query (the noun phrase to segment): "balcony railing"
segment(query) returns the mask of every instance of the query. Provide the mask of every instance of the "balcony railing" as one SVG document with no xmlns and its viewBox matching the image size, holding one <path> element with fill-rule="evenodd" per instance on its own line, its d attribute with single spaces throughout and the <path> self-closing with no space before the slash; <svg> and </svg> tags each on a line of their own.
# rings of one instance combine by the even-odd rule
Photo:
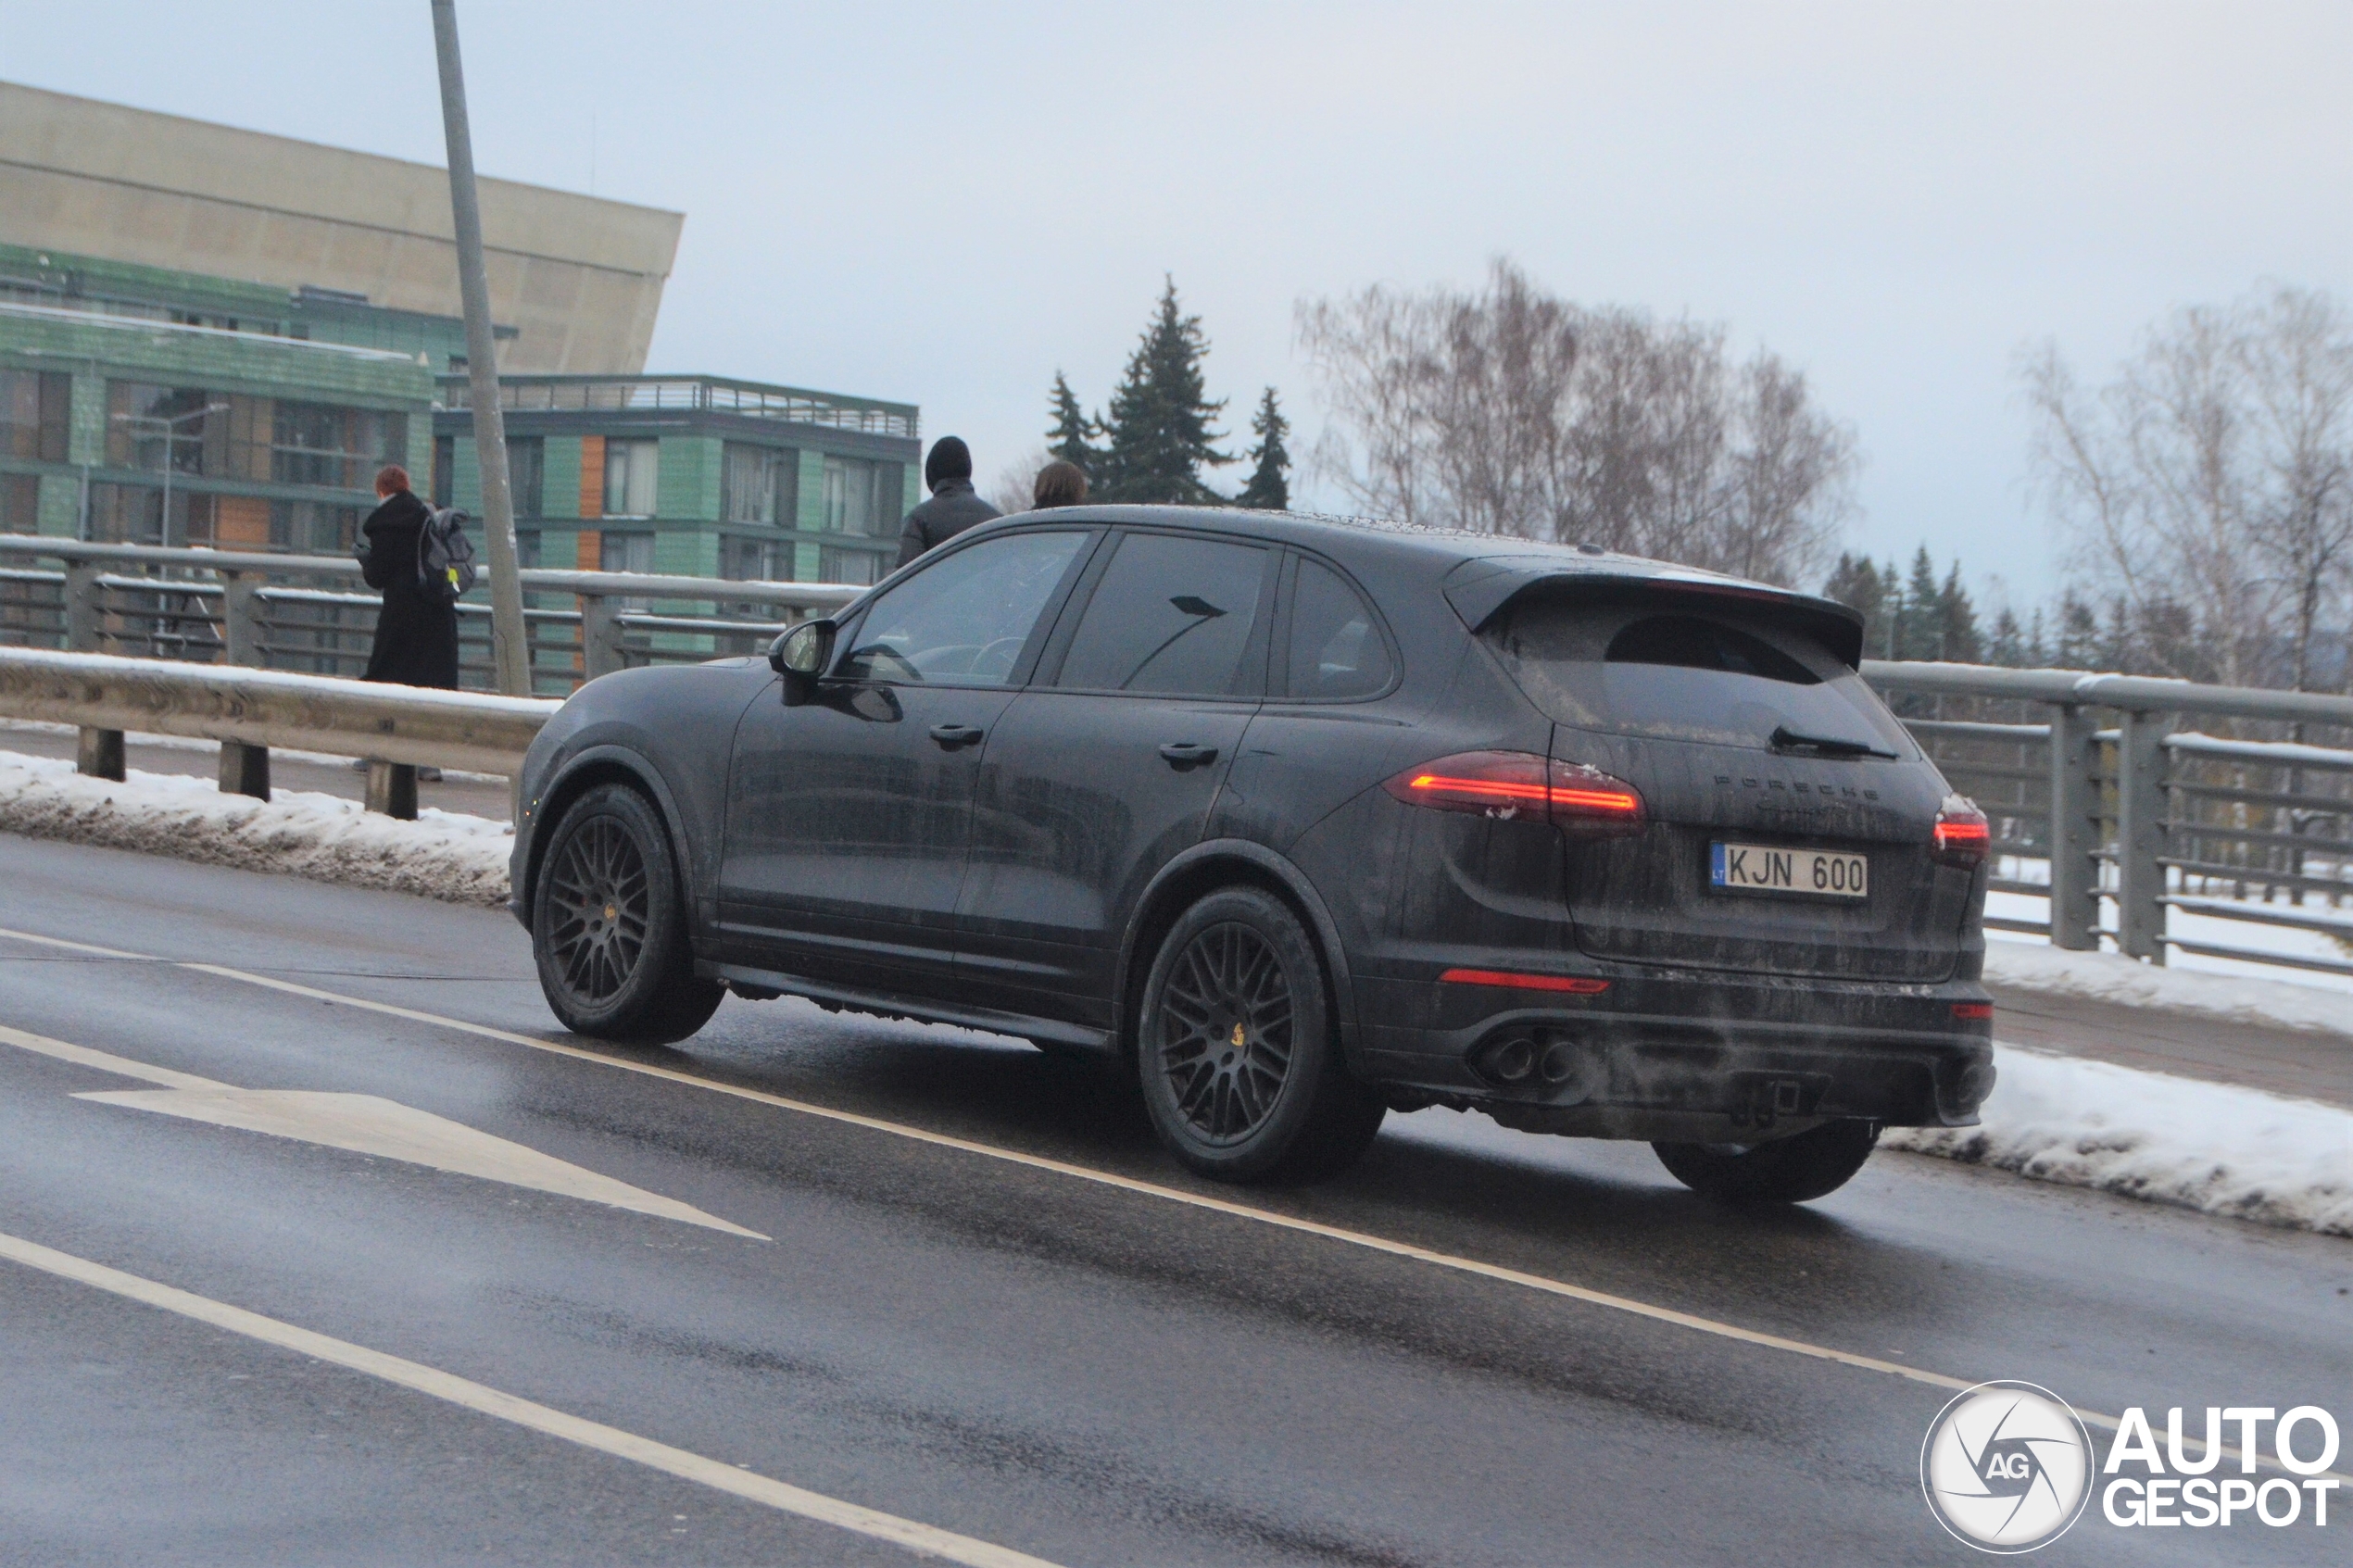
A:
<svg viewBox="0 0 2353 1568">
<path fill-rule="evenodd" d="M 508 411 L 716 412 L 911 439 L 919 437 L 919 409 L 914 406 L 854 398 L 816 391 L 703 376 L 501 375 L 499 407 Z M 472 390 L 465 376 L 443 376 L 439 380 L 438 406 L 454 412 L 471 408 Z"/>
</svg>

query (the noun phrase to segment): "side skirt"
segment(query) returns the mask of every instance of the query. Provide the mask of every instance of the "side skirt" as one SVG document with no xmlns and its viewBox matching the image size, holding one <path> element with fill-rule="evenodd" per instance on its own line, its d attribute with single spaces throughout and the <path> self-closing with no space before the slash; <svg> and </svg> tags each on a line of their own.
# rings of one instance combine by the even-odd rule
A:
<svg viewBox="0 0 2353 1568">
<path fill-rule="evenodd" d="M 991 1009 L 963 1008 L 903 998 L 815 982 L 799 976 L 744 965 L 697 960 L 696 973 L 753 989 L 805 997 L 831 1010 L 950 1024 L 1115 1057 L 1116 1044 L 1110 1031 Z"/>
</svg>

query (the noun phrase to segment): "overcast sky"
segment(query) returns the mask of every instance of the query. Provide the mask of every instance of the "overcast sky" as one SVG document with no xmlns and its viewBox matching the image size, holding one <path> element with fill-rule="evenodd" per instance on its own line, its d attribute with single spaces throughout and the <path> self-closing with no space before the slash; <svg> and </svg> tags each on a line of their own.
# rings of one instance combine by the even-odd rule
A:
<svg viewBox="0 0 2353 1568">
<path fill-rule="evenodd" d="M 2353 6 L 2335 5 L 1566 5 L 800 6 L 459 0 L 479 169 L 493 175 L 589 190 L 618 197 L 687 214 L 648 369 L 724 373 L 921 403 L 926 433 L 965 434 L 986 477 L 1040 437 L 1054 370 L 1099 406 L 1169 273 L 1204 322 L 1236 450 L 1260 387 L 1279 387 L 1308 446 L 1322 420 L 1292 341 L 1293 303 L 1376 282 L 1472 284 L 1499 253 L 1561 295 L 1719 321 L 1807 370 L 1824 405 L 1856 426 L 1866 464 L 1851 541 L 1884 557 L 1926 544 L 2029 602 L 2058 581 L 2057 548 L 2029 507 L 2010 361 L 2021 343 L 2053 335 L 2082 370 L 2103 375 L 2149 320 L 2182 304 L 2231 298 L 2268 277 L 2350 294 Z M 441 133 L 425 0 L 311 0 L 310 4 L 0 0 L 0 78 L 352 147 L 438 163 Z"/>
</svg>

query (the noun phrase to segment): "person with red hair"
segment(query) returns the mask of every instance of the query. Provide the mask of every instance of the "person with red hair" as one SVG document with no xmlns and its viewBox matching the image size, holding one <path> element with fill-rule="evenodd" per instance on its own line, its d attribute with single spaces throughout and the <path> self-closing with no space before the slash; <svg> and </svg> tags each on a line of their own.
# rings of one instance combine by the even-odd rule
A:
<svg viewBox="0 0 2353 1568">
<path fill-rule="evenodd" d="M 458 622 L 453 601 L 430 590 L 422 571 L 422 536 L 433 515 L 430 508 L 411 491 L 409 473 L 398 465 L 386 465 L 375 476 L 375 492 L 381 503 L 362 524 L 357 553 L 367 584 L 384 594 L 371 654 L 362 680 L 446 689 L 458 687 Z"/>
</svg>

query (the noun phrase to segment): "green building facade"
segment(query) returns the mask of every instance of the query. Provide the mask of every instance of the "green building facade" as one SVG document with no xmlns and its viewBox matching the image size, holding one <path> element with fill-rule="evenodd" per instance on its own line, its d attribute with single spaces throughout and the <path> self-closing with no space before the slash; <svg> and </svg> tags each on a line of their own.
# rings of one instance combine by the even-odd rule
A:
<svg viewBox="0 0 2353 1568">
<path fill-rule="evenodd" d="M 431 462 L 434 370 L 446 367 L 454 322 L 401 312 L 369 313 L 347 299 L 315 301 L 277 290 L 0 246 L 0 530 L 108 541 L 343 555 L 372 500 L 373 472 L 387 461 L 416 469 Z"/>
<path fill-rule="evenodd" d="M 501 391 L 519 544 L 527 565 L 755 580 L 865 583 L 894 567 L 900 522 L 920 495 L 917 408 L 711 376 L 502 376 Z M 480 473 L 464 377 L 445 376 L 435 420 L 434 499 L 479 512 Z"/>
<path fill-rule="evenodd" d="M 382 464 L 400 463 L 436 501 L 481 512 L 462 323 L 313 288 L 283 289 L 0 245 L 0 530 L 94 540 L 346 555 Z M 900 520 L 919 497 L 919 415 L 915 407 L 714 377 L 504 375 L 501 383 L 523 564 L 752 580 L 869 583 L 891 570 Z"/>
</svg>

